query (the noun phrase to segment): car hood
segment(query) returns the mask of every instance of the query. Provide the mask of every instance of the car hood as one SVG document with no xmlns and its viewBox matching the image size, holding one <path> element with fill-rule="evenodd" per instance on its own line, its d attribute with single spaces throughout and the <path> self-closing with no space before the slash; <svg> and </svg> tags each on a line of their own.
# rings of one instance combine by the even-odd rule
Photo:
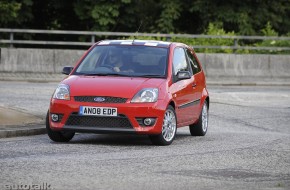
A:
<svg viewBox="0 0 290 190">
<path fill-rule="evenodd" d="M 80 76 L 72 75 L 65 79 L 62 83 L 69 85 L 70 89 L 70 96 L 110 96 L 117 97 L 132 98 L 140 89 L 145 88 L 159 87 L 167 79 L 153 78 L 146 78 L 130 77 L 108 76 Z"/>
</svg>

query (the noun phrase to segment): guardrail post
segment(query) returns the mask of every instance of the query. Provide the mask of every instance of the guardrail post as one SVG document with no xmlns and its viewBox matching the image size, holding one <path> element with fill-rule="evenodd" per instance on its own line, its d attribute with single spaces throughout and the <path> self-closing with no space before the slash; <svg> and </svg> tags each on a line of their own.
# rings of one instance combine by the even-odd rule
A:
<svg viewBox="0 0 290 190">
<path fill-rule="evenodd" d="M 95 35 L 91 35 L 91 42 L 94 43 L 95 43 Z"/>
<path fill-rule="evenodd" d="M 13 43 L 14 37 L 13 32 L 10 32 L 10 48 L 13 48 Z"/>
<path fill-rule="evenodd" d="M 234 39 L 234 53 L 236 53 L 238 49 L 238 39 Z"/>
</svg>

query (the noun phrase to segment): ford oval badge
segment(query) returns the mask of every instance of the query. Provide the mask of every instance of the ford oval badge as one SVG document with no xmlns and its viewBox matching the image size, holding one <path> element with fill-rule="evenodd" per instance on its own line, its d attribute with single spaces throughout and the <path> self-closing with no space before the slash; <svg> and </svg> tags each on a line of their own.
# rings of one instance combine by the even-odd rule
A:
<svg viewBox="0 0 290 190">
<path fill-rule="evenodd" d="M 96 102 L 104 102 L 105 100 L 105 98 L 101 97 L 95 97 L 94 100 Z"/>
</svg>

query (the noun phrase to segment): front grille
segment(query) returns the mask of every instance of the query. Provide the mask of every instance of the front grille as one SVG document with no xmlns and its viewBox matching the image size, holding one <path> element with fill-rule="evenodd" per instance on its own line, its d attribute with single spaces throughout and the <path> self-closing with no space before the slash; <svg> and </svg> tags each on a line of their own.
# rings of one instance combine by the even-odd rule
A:
<svg viewBox="0 0 290 190">
<path fill-rule="evenodd" d="M 106 103 L 125 103 L 127 100 L 127 98 L 114 97 L 110 97 L 106 96 L 104 97 L 92 96 L 76 96 L 74 97 L 75 101 L 80 102 L 89 102 Z M 93 100 L 96 98 L 104 98 L 104 101 L 100 102 Z"/>
<path fill-rule="evenodd" d="M 72 114 L 68 119 L 66 123 L 66 125 L 85 126 L 93 127 L 118 128 L 133 128 L 130 122 L 126 116 L 110 117 L 106 117 L 88 116 L 81 116 Z"/>
</svg>

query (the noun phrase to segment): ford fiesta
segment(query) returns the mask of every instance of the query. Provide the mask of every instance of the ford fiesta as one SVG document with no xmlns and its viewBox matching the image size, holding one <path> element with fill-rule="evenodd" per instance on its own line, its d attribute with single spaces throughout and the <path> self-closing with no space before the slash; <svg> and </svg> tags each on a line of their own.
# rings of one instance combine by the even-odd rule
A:
<svg viewBox="0 0 290 190">
<path fill-rule="evenodd" d="M 104 40 L 96 43 L 88 50 L 75 67 L 63 67 L 63 73 L 68 75 L 57 87 L 51 99 L 46 121 L 47 133 L 51 140 L 58 142 L 69 142 L 77 132 L 92 133 L 122 133 L 147 134 L 153 143 L 157 145 L 168 145 L 173 142 L 178 127 L 188 126 L 192 136 L 204 136 L 208 128 L 209 95 L 206 86 L 205 75 L 193 49 L 185 44 L 159 41 L 127 40 Z"/>
</svg>

